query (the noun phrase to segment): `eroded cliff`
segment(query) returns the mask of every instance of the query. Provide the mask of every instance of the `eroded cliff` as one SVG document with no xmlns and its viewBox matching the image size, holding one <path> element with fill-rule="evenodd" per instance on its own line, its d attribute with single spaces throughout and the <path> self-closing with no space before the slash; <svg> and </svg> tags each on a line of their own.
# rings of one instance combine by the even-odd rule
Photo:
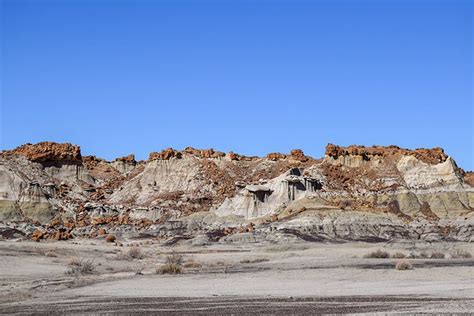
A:
<svg viewBox="0 0 474 316">
<path fill-rule="evenodd" d="M 27 144 L 0 154 L 0 221 L 5 225 L 23 229 L 26 234 L 38 239 L 56 237 L 60 239 L 101 236 L 105 232 L 119 235 L 149 233 L 165 239 L 182 233 L 190 238 L 198 232 L 226 238 L 231 235 L 245 232 L 264 236 L 269 240 L 296 230 L 318 239 L 371 239 L 411 238 L 471 240 L 474 214 L 474 193 L 472 173 L 463 171 L 441 148 L 408 150 L 394 146 L 354 146 L 344 147 L 328 144 L 324 158 L 316 159 L 306 156 L 302 150 L 296 149 L 287 154 L 273 152 L 265 157 L 249 157 L 231 152 L 225 153 L 210 149 L 197 149 L 190 147 L 180 150 L 170 148 L 150 154 L 148 161 L 136 161 L 133 155 L 109 161 L 92 156 L 82 157 L 79 146 L 45 142 L 36 144 Z M 180 223 L 178 231 L 171 223 Z"/>
</svg>

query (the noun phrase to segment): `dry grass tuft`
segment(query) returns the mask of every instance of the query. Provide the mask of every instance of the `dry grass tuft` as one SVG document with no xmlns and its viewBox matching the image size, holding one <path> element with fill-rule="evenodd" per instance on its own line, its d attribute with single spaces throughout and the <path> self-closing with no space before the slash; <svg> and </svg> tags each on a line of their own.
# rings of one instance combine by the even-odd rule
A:
<svg viewBox="0 0 474 316">
<path fill-rule="evenodd" d="M 364 258 L 389 258 L 390 256 L 391 255 L 387 252 L 379 249 L 378 250 L 371 252 L 365 255 L 364 254 Z"/>
<path fill-rule="evenodd" d="M 201 268 L 202 266 L 202 264 L 198 262 L 192 260 L 187 262 L 182 266 L 185 268 Z"/>
<path fill-rule="evenodd" d="M 178 274 L 182 273 L 182 267 L 178 265 L 174 264 L 165 264 L 156 270 L 156 273 L 159 274 Z"/>
<path fill-rule="evenodd" d="M 68 262 L 68 266 L 76 266 L 80 265 L 81 261 L 81 260 L 76 257 L 71 257 Z"/>
<path fill-rule="evenodd" d="M 141 249 L 142 248 L 137 247 L 131 247 L 127 253 L 127 257 L 130 259 L 141 259 L 145 256 L 144 255 Z"/>
<path fill-rule="evenodd" d="M 393 254 L 392 253 L 391 258 L 399 259 L 403 259 L 407 257 L 404 253 L 398 252 L 397 252 Z"/>
<path fill-rule="evenodd" d="M 265 248 L 264 251 L 272 253 L 275 252 L 279 252 L 298 251 L 302 251 L 310 248 L 306 245 L 296 244 L 287 243 L 289 244 L 279 244 L 271 246 Z"/>
<path fill-rule="evenodd" d="M 251 259 L 244 259 L 239 262 L 242 263 L 246 263 L 244 264 L 255 263 L 266 262 L 271 261 L 267 258 L 255 258 Z"/>
<path fill-rule="evenodd" d="M 57 253 L 53 251 L 48 251 L 50 252 L 46 252 L 45 255 L 47 257 L 58 257 L 58 254 Z"/>
<path fill-rule="evenodd" d="M 445 254 L 439 251 L 433 251 L 430 256 L 430 258 L 435 259 L 443 259 L 445 258 Z"/>
<path fill-rule="evenodd" d="M 166 264 L 158 268 L 156 271 L 157 274 L 178 274 L 182 273 L 182 270 L 183 256 L 180 255 L 174 252 L 173 252 L 166 257 Z"/>
<path fill-rule="evenodd" d="M 94 263 L 90 260 L 71 258 L 70 262 L 67 264 L 70 266 L 68 270 L 64 273 L 67 275 L 78 275 L 91 274 L 95 272 L 95 267 Z"/>
<path fill-rule="evenodd" d="M 424 252 L 421 252 L 418 256 L 418 258 L 424 259 L 429 258 L 429 257 L 428 253 Z"/>
<path fill-rule="evenodd" d="M 409 261 L 405 260 L 398 260 L 395 266 L 396 271 L 397 270 L 412 270 L 413 268 L 413 266 Z"/>
<path fill-rule="evenodd" d="M 456 249 L 450 254 L 453 259 L 468 259 L 473 257 L 471 253 L 467 251 L 458 249 Z"/>
</svg>

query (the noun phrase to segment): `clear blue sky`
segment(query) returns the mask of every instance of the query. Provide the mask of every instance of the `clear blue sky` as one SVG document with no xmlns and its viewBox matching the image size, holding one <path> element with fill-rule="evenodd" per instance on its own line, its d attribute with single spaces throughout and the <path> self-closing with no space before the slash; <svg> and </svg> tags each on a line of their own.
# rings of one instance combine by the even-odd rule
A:
<svg viewBox="0 0 474 316">
<path fill-rule="evenodd" d="M 473 107 L 472 2 L 451 0 L 395 1 L 237 1 L 114 1 L 110 0 L 82 1 L 1 0 L 2 44 L 1 149 L 10 149 L 23 143 L 47 140 L 80 144 L 84 155 L 95 154 L 108 160 L 134 152 L 142 160 L 148 153 L 170 146 L 180 149 L 189 146 L 258 155 L 276 151 L 287 152 L 293 148 L 301 148 L 308 154 L 316 157 L 323 156 L 325 144 L 397 145 L 409 148 L 442 146 L 464 169 L 474 169 L 473 146 Z"/>
</svg>

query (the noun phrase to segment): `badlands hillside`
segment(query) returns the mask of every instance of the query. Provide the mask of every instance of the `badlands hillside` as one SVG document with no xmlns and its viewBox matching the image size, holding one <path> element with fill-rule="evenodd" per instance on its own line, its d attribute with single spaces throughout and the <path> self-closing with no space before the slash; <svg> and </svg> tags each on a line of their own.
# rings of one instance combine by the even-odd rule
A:
<svg viewBox="0 0 474 316">
<path fill-rule="evenodd" d="M 153 237 L 169 245 L 180 243 L 202 245 L 218 242 L 272 242 L 298 240 L 315 241 L 384 241 L 396 239 L 435 241 L 472 241 L 474 221 L 474 174 L 462 170 L 441 148 L 408 150 L 393 146 L 386 147 L 340 146 L 327 144 L 325 157 L 318 159 L 306 156 L 300 149 L 292 150 L 289 154 L 271 153 L 264 157 L 248 157 L 231 152 L 225 153 L 210 149 L 202 150 L 189 147 L 180 151 L 169 148 L 159 152 L 151 152 L 147 161 L 136 161 L 133 155 L 109 161 L 92 156 L 82 156 L 79 147 L 74 145 L 43 142 L 36 144 L 27 144 L 12 150 L 3 150 L 0 155 L 0 233 L 4 239 L 63 240 L 77 238 L 103 238 L 119 244 L 130 238 Z"/>
</svg>

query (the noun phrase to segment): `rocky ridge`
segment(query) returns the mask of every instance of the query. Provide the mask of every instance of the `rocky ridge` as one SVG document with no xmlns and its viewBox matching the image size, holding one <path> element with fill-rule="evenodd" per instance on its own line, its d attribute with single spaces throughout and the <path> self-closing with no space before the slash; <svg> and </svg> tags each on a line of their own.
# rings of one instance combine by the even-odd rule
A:
<svg viewBox="0 0 474 316">
<path fill-rule="evenodd" d="M 153 236 L 167 242 L 178 239 L 198 243 L 215 242 L 253 242 L 260 241 L 273 242 L 296 239 L 319 241 L 344 240 L 388 240 L 396 238 L 438 240 L 471 240 L 474 221 L 474 193 L 472 173 L 463 171 L 441 148 L 408 150 L 394 146 L 355 146 L 343 147 L 327 144 L 325 158 L 317 159 L 306 156 L 302 150 L 292 150 L 289 154 L 271 153 L 264 157 L 248 157 L 231 152 L 225 153 L 210 149 L 197 149 L 188 147 L 181 151 L 172 148 L 150 153 L 148 161 L 136 161 L 133 155 L 109 161 L 92 156 L 82 156 L 78 145 L 43 142 L 36 144 L 28 144 L 0 153 L 0 226 L 17 230 L 34 239 L 104 238 L 110 234 L 122 238 L 134 238 L 144 235 Z"/>
</svg>

